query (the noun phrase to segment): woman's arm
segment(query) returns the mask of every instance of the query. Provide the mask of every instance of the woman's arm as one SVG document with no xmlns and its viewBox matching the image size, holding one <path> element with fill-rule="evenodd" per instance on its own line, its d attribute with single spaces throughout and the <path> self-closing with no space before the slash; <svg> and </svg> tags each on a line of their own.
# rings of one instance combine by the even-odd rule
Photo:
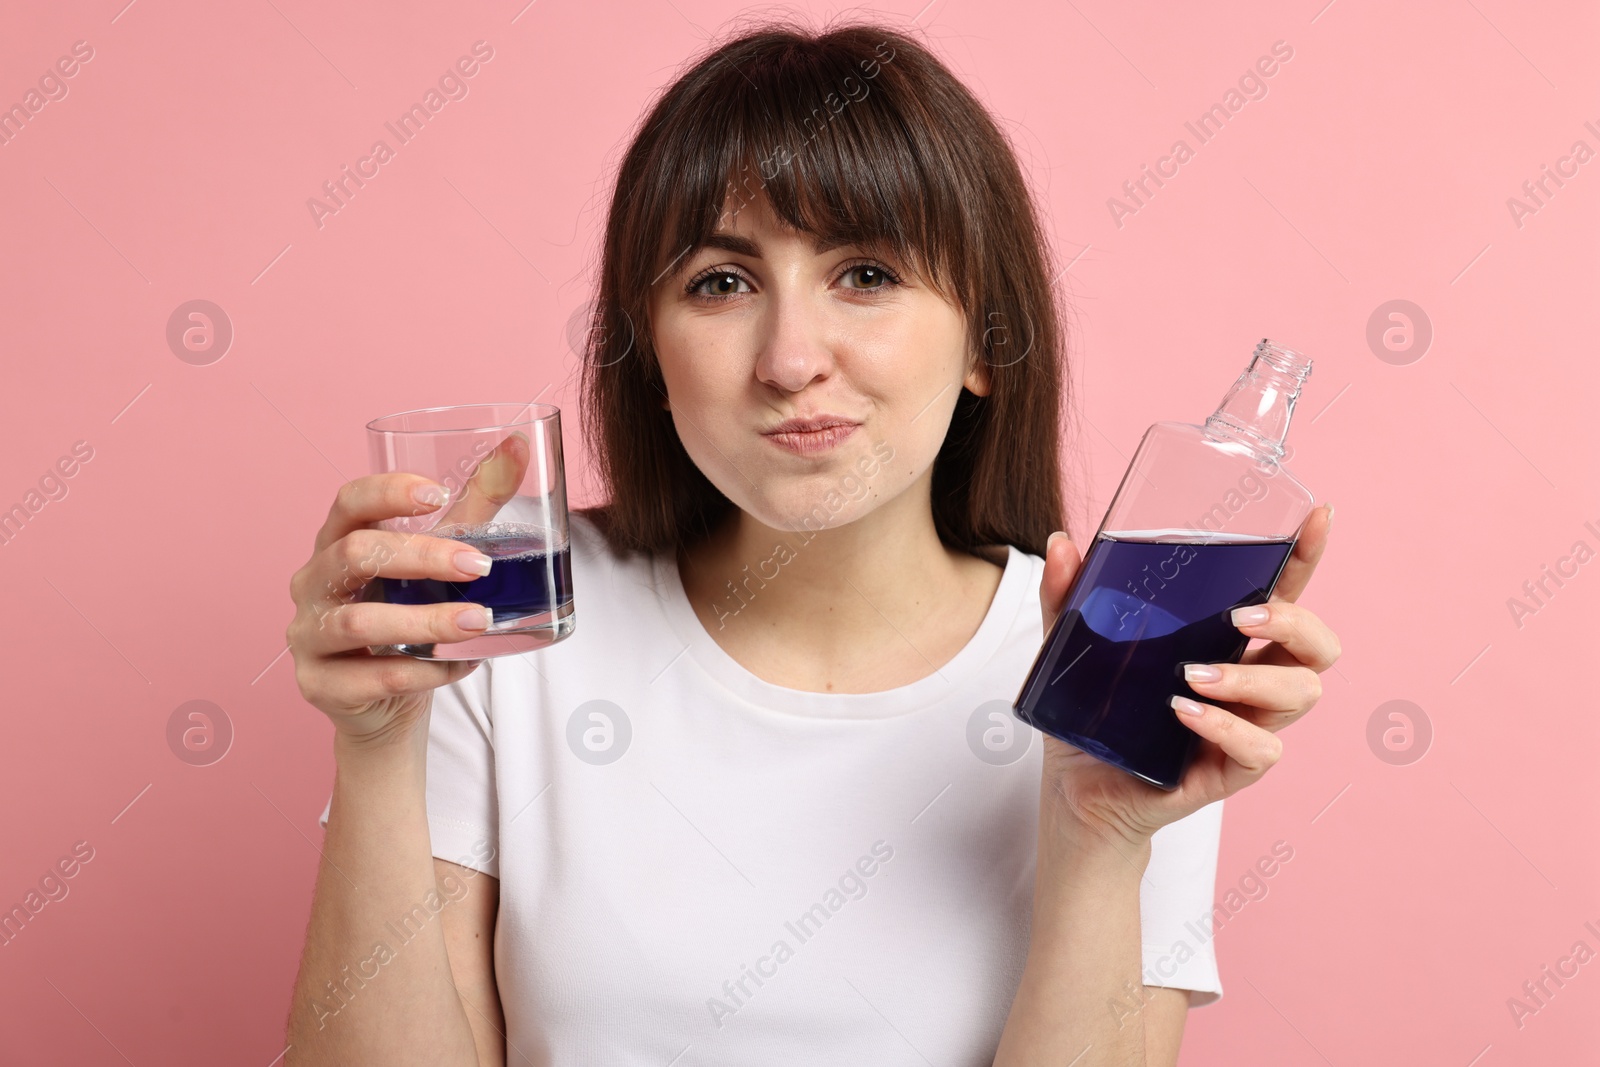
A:
<svg viewBox="0 0 1600 1067">
<path fill-rule="evenodd" d="M 1173 1067 L 1177 1064 L 1190 1001 L 1190 990 L 1168 987 L 1155 987 L 1146 985 L 1144 989 L 1146 999 L 1144 1006 L 1146 1045 L 1146 1064 L 1150 1067 Z"/>
<path fill-rule="evenodd" d="M 436 879 L 425 809 L 426 714 L 408 731 L 379 745 L 352 743 L 341 733 L 335 736 L 337 774 L 307 937 L 290 1013 L 285 1063 L 300 1066 L 361 1063 L 474 1067 L 504 1059 L 480 1059 L 469 1009 L 458 994 L 445 935 L 456 919 Z"/>
<path fill-rule="evenodd" d="M 499 899 L 499 879 L 487 874 L 436 858 L 434 864 L 436 879 L 444 884 L 453 879 L 470 887 L 463 897 L 447 906 L 441 914 L 452 975 L 457 991 L 467 1011 L 476 1044 L 479 1067 L 505 1067 L 507 1040 L 504 1030 L 504 1015 L 495 973 L 493 949 Z"/>
<path fill-rule="evenodd" d="M 1150 841 L 1121 847 L 1089 831 L 1047 797 L 1042 796 L 1031 938 L 1026 964 L 996 1055 L 995 1067 L 1028 1067 L 1045 1063 L 1078 1067 L 1145 1065 L 1145 1012 L 1136 1010 L 1143 998 L 1139 888 L 1150 854 Z"/>
<path fill-rule="evenodd" d="M 1106 1064 L 1176 1067 L 1189 1004 L 1188 990 L 1143 985 L 1138 886 L 1149 859 L 1150 845 L 1118 848 L 1102 837 L 1086 842 L 1080 833 L 1064 833 L 1059 823 L 1040 830 L 1032 935 L 1025 970 L 997 1052 L 995 1065 L 1058 1063 L 1079 1067 Z"/>
<path fill-rule="evenodd" d="M 307 937 L 288 1021 L 286 1063 L 298 1065 L 374 1063 L 478 1066 L 480 1059 L 471 1014 L 483 1013 L 498 1027 L 498 1005 L 484 954 L 492 954 L 492 906 L 483 911 L 493 879 L 484 874 L 465 882 L 436 873 L 426 812 L 428 727 L 433 689 L 469 675 L 476 663 L 373 655 L 370 646 L 458 641 L 483 632 L 488 615 L 472 604 L 400 605 L 363 600 L 365 585 L 377 576 L 462 581 L 485 574 L 491 561 L 446 539 L 374 529 L 381 520 L 435 511 L 448 500 L 445 489 L 415 475 L 391 474 L 358 479 L 341 487 L 308 560 L 289 583 L 297 612 L 286 633 L 302 695 L 334 723 L 336 779 Z M 453 961 L 447 942 L 465 942 L 470 927 L 473 949 Z M 464 1003 L 452 973 L 463 975 L 470 991 Z"/>
</svg>

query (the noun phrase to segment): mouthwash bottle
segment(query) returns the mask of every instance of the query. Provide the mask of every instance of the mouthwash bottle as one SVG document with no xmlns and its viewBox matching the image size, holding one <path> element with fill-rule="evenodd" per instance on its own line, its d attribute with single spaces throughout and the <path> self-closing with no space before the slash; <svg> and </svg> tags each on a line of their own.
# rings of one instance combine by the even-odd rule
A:
<svg viewBox="0 0 1600 1067">
<path fill-rule="evenodd" d="M 1313 363 L 1295 352 L 1264 339 L 1214 413 L 1201 425 L 1160 421 L 1147 429 L 1013 707 L 1024 722 L 1160 788 L 1175 789 L 1193 758 L 1200 738 L 1180 722 L 1168 699 L 1175 694 L 1202 700 L 1184 681 L 1184 663 L 1238 663 L 1249 641 L 1230 621 L 1233 608 L 1266 603 L 1313 504 L 1313 494 L 1281 464 L 1292 412 Z"/>
</svg>

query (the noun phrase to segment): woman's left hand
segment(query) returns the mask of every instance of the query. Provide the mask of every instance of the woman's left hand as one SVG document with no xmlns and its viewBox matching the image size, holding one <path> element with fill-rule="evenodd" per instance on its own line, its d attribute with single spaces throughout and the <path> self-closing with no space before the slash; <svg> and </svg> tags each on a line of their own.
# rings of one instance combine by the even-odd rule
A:
<svg viewBox="0 0 1600 1067">
<path fill-rule="evenodd" d="M 1157 829 L 1256 782 L 1279 760 L 1283 746 L 1276 733 L 1311 710 L 1322 694 L 1320 676 L 1341 655 L 1338 637 L 1317 615 L 1297 604 L 1326 548 L 1333 509 L 1325 505 L 1311 514 L 1268 602 L 1266 620 L 1238 626 L 1243 634 L 1271 642 L 1246 652 L 1239 664 L 1213 664 L 1221 676 L 1212 681 L 1188 678 L 1188 684 L 1206 702 L 1178 701 L 1199 714 L 1176 708 L 1170 712 L 1202 739 L 1195 759 L 1176 790 L 1164 791 L 1106 764 L 1053 737 L 1045 735 L 1043 800 L 1058 803 L 1057 814 L 1102 836 L 1118 837 L 1135 846 L 1144 844 Z M 1048 550 L 1040 594 L 1045 630 L 1048 634 L 1080 562 L 1076 547 L 1059 539 Z"/>
</svg>

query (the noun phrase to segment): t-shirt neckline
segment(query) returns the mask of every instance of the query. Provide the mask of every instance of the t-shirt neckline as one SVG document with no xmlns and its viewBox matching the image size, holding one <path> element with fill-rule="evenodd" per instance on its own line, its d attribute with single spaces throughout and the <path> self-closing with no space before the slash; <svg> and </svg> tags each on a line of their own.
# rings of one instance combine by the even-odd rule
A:
<svg viewBox="0 0 1600 1067">
<path fill-rule="evenodd" d="M 1029 557 L 1014 546 L 1006 545 L 1007 556 L 1001 579 L 981 625 L 957 654 L 930 674 L 906 685 L 870 693 L 823 693 L 788 688 L 760 679 L 722 649 L 707 631 L 688 600 L 673 551 L 658 553 L 652 560 L 656 585 L 674 632 L 685 647 L 681 655 L 730 692 L 756 706 L 775 711 L 815 718 L 869 719 L 886 718 L 915 711 L 955 694 L 977 675 L 1004 644 L 1027 597 L 1031 567 Z"/>
</svg>

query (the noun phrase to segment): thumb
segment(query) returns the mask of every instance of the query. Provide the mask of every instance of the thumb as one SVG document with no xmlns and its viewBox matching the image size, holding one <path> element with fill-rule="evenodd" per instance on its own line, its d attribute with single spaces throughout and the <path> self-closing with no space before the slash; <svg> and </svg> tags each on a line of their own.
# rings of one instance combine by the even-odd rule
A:
<svg viewBox="0 0 1600 1067">
<path fill-rule="evenodd" d="M 1047 542 L 1044 572 L 1040 587 L 1040 598 L 1045 633 L 1050 631 L 1060 611 L 1067 592 L 1076 576 L 1082 561 L 1080 551 L 1065 532 L 1059 531 L 1051 534 Z"/>
<path fill-rule="evenodd" d="M 530 456 L 529 442 L 525 434 L 516 430 L 500 441 L 492 452 L 481 460 L 459 493 L 453 496 L 445 513 L 440 517 L 438 525 L 455 524 L 474 526 L 493 520 L 504 504 L 517 494 L 529 466 Z"/>
<path fill-rule="evenodd" d="M 501 441 L 494 451 L 485 459 L 469 483 L 469 489 L 476 488 L 488 504 L 497 510 L 517 493 L 529 465 L 530 451 L 528 438 L 523 432 L 515 431 Z"/>
</svg>

